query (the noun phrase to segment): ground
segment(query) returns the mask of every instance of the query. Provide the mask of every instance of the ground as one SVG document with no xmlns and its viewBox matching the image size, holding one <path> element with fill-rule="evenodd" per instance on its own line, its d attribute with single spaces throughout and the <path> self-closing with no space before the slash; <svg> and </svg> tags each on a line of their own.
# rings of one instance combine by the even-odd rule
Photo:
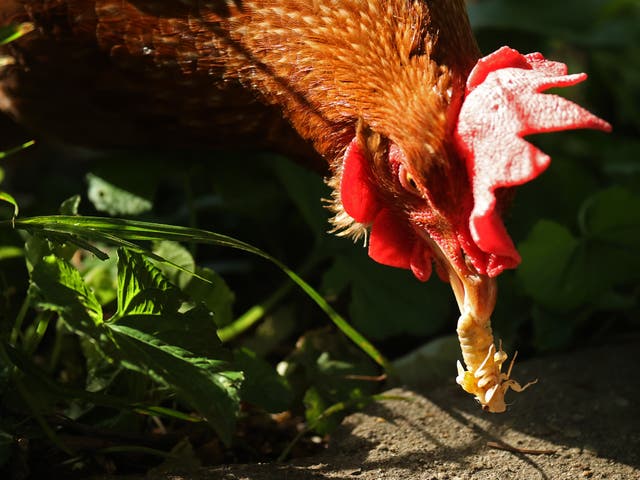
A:
<svg viewBox="0 0 640 480">
<path fill-rule="evenodd" d="M 393 388 L 387 394 L 404 397 L 408 400 L 387 400 L 371 405 L 365 411 L 348 416 L 333 437 L 329 446 L 321 455 L 287 464 L 235 465 L 189 471 L 154 470 L 146 478 L 152 480 L 310 480 L 351 479 L 356 480 L 553 479 L 598 479 L 617 480 L 640 479 L 640 414 L 638 410 L 640 393 L 640 376 L 634 361 L 640 352 L 640 340 L 637 336 L 607 345 L 529 361 L 517 364 L 514 376 L 523 381 L 538 377 L 539 383 L 520 394 L 510 394 L 508 399 L 512 404 L 506 414 L 484 413 L 473 400 L 453 384 L 427 389 Z"/>
</svg>

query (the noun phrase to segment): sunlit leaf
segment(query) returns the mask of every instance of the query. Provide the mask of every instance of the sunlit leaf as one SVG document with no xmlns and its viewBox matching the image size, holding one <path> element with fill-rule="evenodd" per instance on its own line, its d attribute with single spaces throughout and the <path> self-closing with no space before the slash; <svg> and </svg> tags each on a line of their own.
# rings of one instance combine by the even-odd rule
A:
<svg viewBox="0 0 640 480">
<path fill-rule="evenodd" d="M 0 261 L 15 258 L 21 258 L 24 254 L 24 249 L 18 247 L 10 246 L 0 246 Z"/>
<path fill-rule="evenodd" d="M 231 368 L 229 364 L 230 354 L 222 348 L 211 313 L 204 308 L 195 308 L 183 313 L 179 312 L 181 293 L 162 274 L 160 270 L 140 255 L 120 249 L 118 253 L 118 311 L 106 325 L 118 349 L 113 353 L 121 358 L 123 366 L 147 375 L 173 389 L 183 400 L 203 414 L 225 442 L 229 442 L 235 426 L 235 420 L 239 407 L 238 389 L 243 378 L 242 373 Z"/>
<path fill-rule="evenodd" d="M 20 24 L 4 26 L 0 26 L 0 45 L 4 45 L 13 41 L 30 32 L 34 30 L 35 27 L 33 23 L 25 23 Z"/>
<path fill-rule="evenodd" d="M 151 210 L 152 204 L 150 200 L 123 189 L 96 175 L 89 173 L 86 178 L 89 184 L 87 195 L 89 199 L 98 211 L 105 212 L 111 215 L 137 215 Z"/>
<path fill-rule="evenodd" d="M 121 248 L 118 252 L 118 310 L 110 321 L 118 321 L 122 316 L 140 314 L 157 314 L 167 311 L 174 312 L 178 310 L 181 302 L 181 295 L 178 289 L 169 283 L 158 268 L 154 266 L 141 256 Z"/>
<path fill-rule="evenodd" d="M 96 328 L 102 324 L 102 309 L 92 291 L 87 287 L 78 271 L 66 261 L 59 258 L 54 255 L 48 255 L 34 266 L 31 276 L 33 284 L 37 287 L 40 299 L 39 304 L 41 308 L 57 312 L 73 330 L 81 334 L 96 334 Z"/>
<path fill-rule="evenodd" d="M 13 216 L 14 218 L 18 216 L 19 211 L 19 207 L 17 202 L 14 198 L 13 196 L 6 192 L 0 191 L 0 201 L 8 203 L 13 206 Z"/>
<path fill-rule="evenodd" d="M 151 241 L 166 240 L 212 244 L 241 250 L 261 257 L 273 263 L 279 268 L 309 296 L 327 315 L 343 333 L 380 365 L 386 368 L 390 365 L 381 353 L 331 307 L 325 299 L 296 273 L 274 257 L 251 245 L 228 236 L 199 229 L 130 220 L 92 217 L 43 216 L 17 219 L 14 223 L 16 228 L 48 235 L 69 234 L 92 240 L 123 246 L 138 252 L 145 252 L 146 256 L 151 253 L 131 242 L 147 240 Z"/>
<path fill-rule="evenodd" d="M 135 317 L 107 325 L 118 347 L 124 366 L 136 370 L 168 385 L 186 402 L 203 414 L 223 440 L 228 443 L 235 428 L 235 422 L 239 407 L 239 397 L 237 392 L 243 377 L 241 372 L 229 370 L 226 362 L 209 357 L 200 357 L 185 348 L 163 341 L 158 332 L 151 319 L 143 320 Z M 187 320 L 176 315 L 172 320 L 176 325 Z M 141 330 L 152 328 L 150 333 Z"/>
</svg>

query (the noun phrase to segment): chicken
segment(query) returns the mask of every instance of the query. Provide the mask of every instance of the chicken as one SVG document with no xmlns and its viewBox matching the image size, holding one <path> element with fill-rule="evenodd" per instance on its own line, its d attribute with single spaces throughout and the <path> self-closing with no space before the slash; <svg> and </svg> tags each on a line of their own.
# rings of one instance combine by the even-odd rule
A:
<svg viewBox="0 0 640 480">
<path fill-rule="evenodd" d="M 15 61 L 0 73 L 0 107 L 25 124 L 69 142 L 115 145 L 144 141 L 154 144 L 201 142 L 216 147 L 250 138 L 252 144 L 312 158 L 305 146 L 310 144 L 328 166 L 327 182 L 332 188 L 333 231 L 340 235 L 366 239 L 370 258 L 383 264 L 411 270 L 417 279 L 426 282 L 433 270 L 451 284 L 461 312 L 457 329 L 466 368 L 459 362 L 457 382 L 489 412 L 504 412 L 506 390 L 524 390 L 502 367 L 508 356 L 494 342 L 489 321 L 496 301 L 496 278 L 503 270 L 516 267 L 521 260 L 500 218 L 511 188 L 534 178 L 546 168 L 550 159 L 521 137 L 528 134 L 572 128 L 611 129 L 607 123 L 561 97 L 540 93 L 553 86 L 569 86 L 584 80 L 585 74 L 567 75 L 567 67 L 536 54 L 523 55 L 507 46 L 481 59 L 462 0 L 232 0 L 208 2 L 193 0 L 12 0 L 0 7 L 0 22 L 32 22 L 37 29 L 5 50 Z M 65 111 L 66 126 L 57 119 Z M 94 122 L 109 128 L 92 129 Z M 74 68 L 80 62 L 90 68 Z"/>
</svg>

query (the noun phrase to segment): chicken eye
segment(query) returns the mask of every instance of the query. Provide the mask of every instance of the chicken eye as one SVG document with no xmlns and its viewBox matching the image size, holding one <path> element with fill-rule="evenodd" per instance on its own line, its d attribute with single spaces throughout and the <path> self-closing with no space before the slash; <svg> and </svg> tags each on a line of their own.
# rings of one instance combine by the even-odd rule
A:
<svg viewBox="0 0 640 480">
<path fill-rule="evenodd" d="M 400 183 L 404 189 L 412 193 L 419 195 L 420 193 L 416 182 L 413 176 L 404 165 L 400 165 L 398 173 Z"/>
</svg>

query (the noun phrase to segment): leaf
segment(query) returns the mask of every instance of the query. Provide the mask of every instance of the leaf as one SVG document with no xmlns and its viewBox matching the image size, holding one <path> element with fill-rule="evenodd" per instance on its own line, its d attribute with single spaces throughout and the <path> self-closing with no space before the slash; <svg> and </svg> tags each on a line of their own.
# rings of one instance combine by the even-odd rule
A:
<svg viewBox="0 0 640 480">
<path fill-rule="evenodd" d="M 23 249 L 19 247 L 11 246 L 0 246 L 0 261 L 14 258 L 18 258 L 23 257 L 25 253 Z"/>
<path fill-rule="evenodd" d="M 568 229 L 554 222 L 542 220 L 536 224 L 528 238 L 519 246 L 523 256 L 523 261 L 516 274 L 522 281 L 526 292 L 538 302 L 551 308 L 569 310 L 577 307 L 584 303 L 591 294 L 598 290 L 597 279 L 592 277 L 586 262 L 588 253 L 578 239 L 574 237 Z"/>
<path fill-rule="evenodd" d="M 585 204 L 580 214 L 581 226 L 583 232 L 612 247 L 627 248 L 629 254 L 637 257 L 640 244 L 640 197 L 623 188 L 613 187 L 593 195 Z"/>
<path fill-rule="evenodd" d="M 96 256 L 90 255 L 83 258 L 79 269 L 87 286 L 92 289 L 97 298 L 102 305 L 106 305 L 117 299 L 117 255 L 111 255 L 105 260 L 97 258 Z"/>
<path fill-rule="evenodd" d="M 104 392 L 96 393 L 73 388 L 56 382 L 46 373 L 38 367 L 21 351 L 11 348 L 6 349 L 12 363 L 20 370 L 39 388 L 38 393 L 53 397 L 59 404 L 59 400 L 79 399 L 95 405 L 116 409 L 121 409 L 144 414 L 176 419 L 193 422 L 198 422 L 202 419 L 181 412 L 164 407 L 143 405 L 138 403 L 134 404 L 124 399 L 106 394 Z"/>
<path fill-rule="evenodd" d="M 117 312 L 111 321 L 118 321 L 121 316 L 139 314 L 156 314 L 165 311 L 177 311 L 181 303 L 181 294 L 178 289 L 167 281 L 160 270 L 140 255 L 121 248 L 118 252 L 118 291 Z"/>
<path fill-rule="evenodd" d="M 235 427 L 235 422 L 239 407 L 238 389 L 243 378 L 242 372 L 231 371 L 227 362 L 207 356 L 199 356 L 183 346 L 176 346 L 174 339 L 169 344 L 164 338 L 171 337 L 176 331 L 158 331 L 152 319 L 133 317 L 115 324 L 107 324 L 118 347 L 123 366 L 148 375 L 155 379 L 170 386 L 183 400 L 203 414 L 225 443 L 229 443 Z M 175 324 L 186 323 L 186 319 L 178 315 L 172 318 L 164 318 Z M 184 339 L 186 332 L 182 331 L 179 339 Z M 215 345 L 213 338 L 210 345 Z M 150 328 L 151 332 L 143 331 Z M 206 349 L 211 352 L 210 346 Z"/>
<path fill-rule="evenodd" d="M 448 285 L 433 278 L 427 285 L 418 281 L 403 271 L 381 266 L 369 261 L 363 251 L 354 251 L 349 255 L 337 255 L 334 265 L 324 274 L 323 288 L 331 297 L 348 287 L 351 291 L 351 301 L 349 305 L 349 314 L 355 326 L 371 339 L 383 339 L 405 334 L 412 335 L 426 335 L 436 333 L 450 318 L 452 304 Z"/>
<path fill-rule="evenodd" d="M 228 352 L 223 349 L 216 333 L 216 327 L 209 311 L 201 306 L 180 314 L 181 295 L 177 288 L 164 278 L 159 269 L 138 254 L 121 249 L 118 253 L 118 311 L 106 325 L 114 342 L 119 347 L 116 352 L 125 367 L 148 375 L 156 380 L 169 386 L 187 403 L 202 413 L 224 441 L 228 443 L 234 430 L 235 422 L 239 407 L 238 389 L 243 378 L 242 373 L 231 368 L 228 362 L 231 358 Z"/>
<path fill-rule="evenodd" d="M 594 263 L 603 279 L 611 285 L 617 285 L 631 281 L 640 280 L 640 196 L 620 187 L 613 187 L 596 194 L 586 201 L 580 213 L 580 224 L 585 238 L 594 248 Z"/>
<path fill-rule="evenodd" d="M 583 45 L 593 46 L 620 47 L 631 44 L 635 37 L 633 28 L 614 28 L 625 23 L 625 15 L 603 20 L 602 9 L 608 3 L 604 0 L 569 0 L 560 4 L 551 0 L 544 0 L 537 2 L 522 2 L 511 0 L 485 0 L 481 2 L 469 3 L 468 8 L 470 20 L 475 30 L 500 28 L 537 34 L 545 38 L 557 38 Z"/>
<path fill-rule="evenodd" d="M 378 350 L 336 312 L 324 298 L 297 274 L 276 258 L 249 244 L 225 235 L 199 229 L 122 219 L 111 219 L 95 217 L 42 216 L 40 217 L 15 219 L 15 227 L 44 235 L 73 235 L 93 241 L 99 241 L 126 247 L 132 250 L 150 255 L 151 253 L 131 242 L 148 240 L 155 241 L 159 239 L 210 244 L 238 249 L 261 257 L 271 262 L 279 268 L 324 311 L 334 324 L 353 342 L 385 369 L 389 367 L 388 361 Z"/>
<path fill-rule="evenodd" d="M 154 263 L 169 281 L 180 288 L 192 301 L 204 303 L 210 311 L 215 312 L 215 321 L 218 326 L 224 325 L 232 320 L 232 313 L 231 309 L 234 299 L 233 293 L 228 287 L 222 278 L 210 269 L 197 267 L 191 253 L 179 243 L 171 241 L 155 242 L 153 252 L 156 256 Z"/>
<path fill-rule="evenodd" d="M 325 416 L 324 413 L 330 405 L 315 388 L 311 387 L 306 392 L 304 396 L 303 402 L 305 406 L 305 417 L 308 424 L 313 426 L 313 430 L 322 435 L 332 432 L 339 424 L 340 419 L 335 416 Z"/>
<path fill-rule="evenodd" d="M 159 241 L 154 244 L 153 248 L 153 252 L 167 261 L 160 263 L 159 261 L 157 265 L 163 273 L 165 277 L 178 287 L 182 289 L 186 286 L 193 277 L 192 273 L 196 268 L 195 262 L 190 252 L 183 246 L 176 242 L 170 241 Z"/>
<path fill-rule="evenodd" d="M 576 159 L 554 155 L 554 160 L 547 171 L 536 180 L 518 188 L 512 206 L 506 215 L 508 231 L 512 234 L 514 239 L 520 240 L 526 237 L 537 221 L 541 218 L 552 220 L 572 228 L 576 225 L 576 213 L 584 201 L 597 189 L 598 181 L 595 172 L 590 172 L 585 166 L 584 159 Z M 558 202 L 558 192 L 562 192 L 562 201 Z"/>
<path fill-rule="evenodd" d="M 57 312 L 73 330 L 80 334 L 87 334 L 95 336 L 95 329 L 102 324 L 103 320 L 101 307 L 92 291 L 86 286 L 79 272 L 66 261 L 59 258 L 54 255 L 48 255 L 35 265 L 31 274 L 31 279 L 38 292 L 40 299 L 39 306 L 44 309 Z"/>
<path fill-rule="evenodd" d="M 3 26 L 0 27 L 0 45 L 4 45 L 9 43 L 34 30 L 34 24 L 25 22 L 20 24 Z"/>
<path fill-rule="evenodd" d="M 232 322 L 234 318 L 233 313 L 233 304 L 235 300 L 235 295 L 225 282 L 224 279 L 211 269 L 198 267 L 195 271 L 198 276 L 191 276 L 191 279 L 183 289 L 184 293 L 188 295 L 191 299 L 197 302 L 201 302 L 214 314 L 213 318 L 218 328 L 224 327 Z"/>
<path fill-rule="evenodd" d="M 59 211 L 61 215 L 78 215 L 78 210 L 80 203 L 81 199 L 80 195 L 74 195 L 63 201 L 60 206 Z"/>
<path fill-rule="evenodd" d="M 17 217 L 19 213 L 19 207 L 16 201 L 13 196 L 6 192 L 0 191 L 0 201 L 2 201 L 11 204 L 13 207 L 13 218 Z"/>
<path fill-rule="evenodd" d="M 151 210 L 152 204 L 150 200 L 123 189 L 94 174 L 88 173 L 87 180 L 89 185 L 87 194 L 89 199 L 98 211 L 105 212 L 111 215 L 137 215 Z"/>
<path fill-rule="evenodd" d="M 556 351 L 567 348 L 575 337 L 577 328 L 584 319 L 574 314 L 568 315 L 546 310 L 537 306 L 532 309 L 533 331 L 533 344 L 537 350 L 542 352 L 549 351 Z"/>
<path fill-rule="evenodd" d="M 287 381 L 267 362 L 248 349 L 240 348 L 234 352 L 234 365 L 244 372 L 245 378 L 240 393 L 242 400 L 258 406 L 271 413 L 277 413 L 287 410 L 293 402 L 293 392 Z"/>
<path fill-rule="evenodd" d="M 317 239 L 325 238 L 328 225 L 328 212 L 319 199 L 324 198 L 329 198 L 330 194 L 329 190 L 319 175 L 301 167 L 284 158 L 275 158 L 271 164 L 282 186 L 288 194 Z"/>
<path fill-rule="evenodd" d="M 598 298 L 614 286 L 640 279 L 640 198 L 623 188 L 613 188 L 595 194 L 585 202 L 580 215 L 582 236 L 576 237 L 566 228 L 554 222 L 543 220 L 538 222 L 527 239 L 521 245 L 523 262 L 517 274 L 528 294 L 543 305 L 556 310 L 570 310 L 589 303 L 597 302 Z"/>
</svg>

